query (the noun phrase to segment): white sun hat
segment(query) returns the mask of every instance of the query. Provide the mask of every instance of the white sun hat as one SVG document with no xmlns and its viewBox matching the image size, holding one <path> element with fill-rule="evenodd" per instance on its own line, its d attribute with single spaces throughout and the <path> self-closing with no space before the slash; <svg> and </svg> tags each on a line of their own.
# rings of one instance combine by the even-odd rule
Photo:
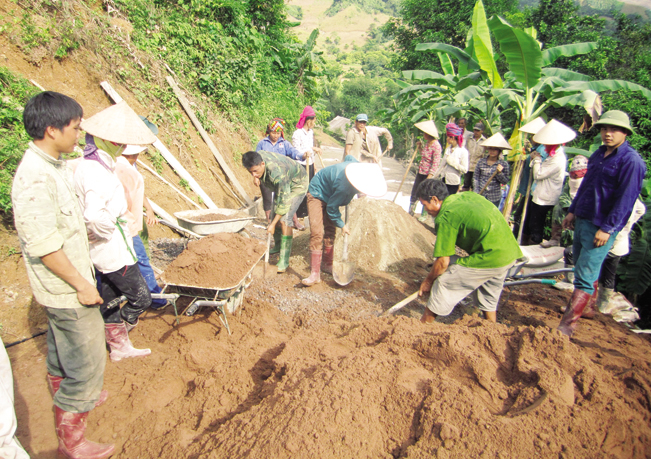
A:
<svg viewBox="0 0 651 459">
<path fill-rule="evenodd" d="M 435 124 L 433 120 L 427 120 L 429 121 L 425 121 L 417 123 L 416 122 L 414 126 L 424 132 L 436 139 L 437 139 L 439 138 L 439 134 Z"/>
<path fill-rule="evenodd" d="M 81 128 L 90 134 L 104 140 L 113 142 L 118 144 L 143 145 L 153 144 L 157 139 L 148 127 L 134 111 L 129 107 L 125 101 L 119 103 L 105 109 L 85 120 L 81 124 Z"/>
<path fill-rule="evenodd" d="M 576 132 L 564 124 L 554 119 L 547 123 L 545 127 L 540 130 L 533 138 L 533 141 L 539 144 L 546 145 L 560 145 L 571 141 L 577 136 Z"/>
<path fill-rule="evenodd" d="M 378 164 L 368 163 L 352 163 L 346 166 L 345 171 L 346 177 L 353 186 L 360 192 L 369 196 L 378 198 L 384 196 L 387 192 L 387 185 L 381 169 Z"/>
<path fill-rule="evenodd" d="M 538 117 L 518 129 L 522 132 L 532 134 L 537 134 L 546 124 L 542 117 Z"/>
<path fill-rule="evenodd" d="M 503 150 L 512 150 L 511 146 L 504 138 L 501 133 L 497 133 L 482 142 L 480 146 L 487 148 L 490 147 L 497 148 Z"/>
<path fill-rule="evenodd" d="M 127 146 L 123 152 L 122 155 L 137 155 L 141 153 L 146 150 L 147 150 L 147 146 L 131 145 L 127 145 Z"/>
</svg>

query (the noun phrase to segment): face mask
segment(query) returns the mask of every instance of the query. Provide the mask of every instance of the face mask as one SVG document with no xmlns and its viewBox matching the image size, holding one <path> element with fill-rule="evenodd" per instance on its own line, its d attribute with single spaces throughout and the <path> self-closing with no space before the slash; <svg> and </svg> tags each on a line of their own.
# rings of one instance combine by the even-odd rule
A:
<svg viewBox="0 0 651 459">
<path fill-rule="evenodd" d="M 582 177 L 580 178 L 575 178 L 577 179 L 570 178 L 569 181 L 569 190 L 570 196 L 573 200 L 574 199 L 578 191 L 580 185 L 583 179 Z"/>
<path fill-rule="evenodd" d="M 115 144 L 109 141 L 106 141 L 97 137 L 94 137 L 94 140 L 97 147 L 103 151 L 109 154 L 114 160 L 121 155 L 124 150 L 126 146 L 125 145 Z"/>
</svg>

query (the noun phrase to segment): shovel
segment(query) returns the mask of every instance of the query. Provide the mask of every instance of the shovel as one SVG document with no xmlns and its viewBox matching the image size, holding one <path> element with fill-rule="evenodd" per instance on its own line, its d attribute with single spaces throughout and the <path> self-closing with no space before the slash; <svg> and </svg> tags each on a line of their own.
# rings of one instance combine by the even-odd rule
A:
<svg viewBox="0 0 651 459">
<path fill-rule="evenodd" d="M 333 277 L 336 283 L 342 286 L 348 285 L 353 279 L 354 275 L 355 263 L 347 261 L 348 257 L 348 234 L 344 234 L 344 238 L 342 260 L 333 264 Z M 348 206 L 346 206 L 345 213 L 345 224 L 348 225 Z"/>
</svg>

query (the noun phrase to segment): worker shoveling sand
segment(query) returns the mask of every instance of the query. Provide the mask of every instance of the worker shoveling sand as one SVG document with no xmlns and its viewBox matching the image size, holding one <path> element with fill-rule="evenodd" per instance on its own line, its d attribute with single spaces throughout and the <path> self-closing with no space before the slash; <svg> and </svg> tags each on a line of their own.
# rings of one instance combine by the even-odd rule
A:
<svg viewBox="0 0 651 459">
<path fill-rule="evenodd" d="M 433 233 L 397 205 L 389 201 L 365 198 L 353 200 L 349 205 L 350 219 L 349 226 L 351 233 L 349 237 L 349 255 L 348 260 L 363 268 L 369 268 L 384 271 L 393 271 L 398 270 L 401 263 L 411 259 L 430 260 L 436 238 Z M 341 254 L 343 247 L 343 238 L 338 237 L 335 246 L 335 254 Z"/>
<path fill-rule="evenodd" d="M 220 233 L 208 236 L 196 241 L 190 241 L 186 249 L 166 269 L 163 275 L 163 279 L 166 283 L 208 288 L 228 287 L 237 285 L 251 269 L 266 249 L 264 244 L 259 241 L 230 233 Z"/>
</svg>

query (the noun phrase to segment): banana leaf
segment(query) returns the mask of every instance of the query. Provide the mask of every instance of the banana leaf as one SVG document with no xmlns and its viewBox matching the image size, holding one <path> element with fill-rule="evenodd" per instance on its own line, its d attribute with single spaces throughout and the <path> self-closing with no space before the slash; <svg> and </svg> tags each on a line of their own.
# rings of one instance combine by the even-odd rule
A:
<svg viewBox="0 0 651 459">
<path fill-rule="evenodd" d="M 503 83 L 498 71 L 494 58 L 493 48 L 490 36 L 490 33 L 482 0 L 478 0 L 475 5 L 472 19 L 473 43 L 474 53 L 481 69 L 485 71 L 491 83 L 494 88 L 503 88 Z"/>
<path fill-rule="evenodd" d="M 437 53 L 440 63 L 445 75 L 450 75 L 455 76 L 455 73 L 454 66 L 448 54 L 440 52 L 438 53 Z"/>
<path fill-rule="evenodd" d="M 475 61 L 472 58 L 469 54 L 459 48 L 449 45 L 441 43 L 421 43 L 416 46 L 416 51 L 432 50 L 445 53 L 454 56 L 461 63 L 468 66 L 468 70 L 479 70 L 480 68 L 479 64 Z"/>
<path fill-rule="evenodd" d="M 651 99 L 651 91 L 640 85 L 623 80 L 596 80 L 598 81 L 578 82 L 570 82 L 566 87 L 557 88 L 554 92 L 564 93 L 565 92 L 569 93 L 577 91 L 590 90 L 594 91 L 598 93 L 604 91 L 628 90 L 640 92 L 646 99 Z"/>
<path fill-rule="evenodd" d="M 576 72 L 565 69 L 552 67 L 544 68 L 541 72 L 543 76 L 553 76 L 558 77 L 566 81 L 591 81 L 592 78 L 586 75 Z"/>
<path fill-rule="evenodd" d="M 597 48 L 598 44 L 595 42 L 586 42 L 580 43 L 568 44 L 550 48 L 543 50 L 543 60 L 542 65 L 545 66 L 551 65 L 554 61 L 560 57 L 572 57 L 577 55 L 586 54 Z"/>
<path fill-rule="evenodd" d="M 532 88 L 537 84 L 541 77 L 542 61 L 542 53 L 538 43 L 532 36 L 521 30 L 511 26 L 503 19 L 498 16 L 494 16 L 489 22 L 490 27 L 500 45 L 500 50 L 505 57 L 510 70 L 514 75 L 516 79 L 528 88 Z"/>
</svg>

